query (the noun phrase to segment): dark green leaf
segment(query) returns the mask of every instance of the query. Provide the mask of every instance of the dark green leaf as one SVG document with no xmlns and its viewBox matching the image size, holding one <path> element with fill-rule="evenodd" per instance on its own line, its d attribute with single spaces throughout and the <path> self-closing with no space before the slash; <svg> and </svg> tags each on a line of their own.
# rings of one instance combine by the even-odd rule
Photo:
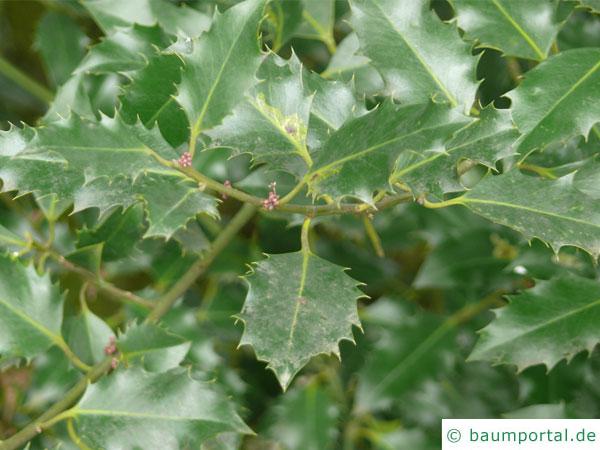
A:
<svg viewBox="0 0 600 450">
<path fill-rule="evenodd" d="M 35 46 L 42 56 L 50 79 L 55 86 L 59 86 L 66 82 L 83 57 L 85 52 L 85 47 L 89 41 L 87 37 L 76 23 L 66 15 L 53 12 L 47 12 L 39 23 L 36 35 Z"/>
<path fill-rule="evenodd" d="M 203 441 L 222 432 L 230 431 L 247 434 L 252 432 L 237 415 L 230 401 L 216 391 L 216 385 L 196 381 L 190 378 L 184 369 L 176 369 L 162 373 L 150 373 L 137 369 L 120 370 L 90 386 L 79 403 L 65 414 L 74 419 L 75 428 L 83 444 L 92 448 L 111 448 L 116 442 L 124 450 L 132 450 L 140 448 L 151 450 L 173 450 L 189 447 L 197 447 Z"/>
<path fill-rule="evenodd" d="M 311 192 L 319 196 L 326 195 L 337 200 L 349 196 L 370 203 L 376 190 L 390 190 L 389 179 L 397 159 L 404 152 L 409 151 L 424 155 L 444 152 L 443 143 L 453 132 L 471 121 L 454 109 L 432 103 L 397 107 L 390 102 L 385 104 L 363 116 L 348 122 L 332 135 L 318 154 L 310 171 L 306 176 Z"/>
<path fill-rule="evenodd" d="M 547 281 L 540 281 L 534 288 L 515 296 L 511 296 L 509 305 L 496 311 L 496 318 L 484 329 L 469 359 L 491 361 L 496 364 L 515 364 L 519 370 L 537 364 L 545 364 L 549 370 L 565 357 L 569 361 L 576 354 L 585 350 L 591 352 L 600 339 L 600 334 L 596 325 L 600 314 L 600 284 L 596 281 L 573 275 L 562 275 Z"/>
<path fill-rule="evenodd" d="M 148 59 L 156 52 L 156 48 L 163 48 L 169 45 L 171 41 L 158 26 L 148 27 L 135 25 L 131 28 L 121 29 L 107 37 L 100 43 L 92 47 L 75 72 L 80 73 L 97 73 L 128 72 L 144 68 L 148 64 Z"/>
<path fill-rule="evenodd" d="M 175 55 L 156 54 L 151 56 L 146 67 L 134 73 L 131 77 L 131 82 L 123 90 L 123 94 L 119 97 L 121 105 L 120 114 L 128 123 L 135 123 L 139 119 L 148 128 L 152 128 L 157 121 L 162 134 L 171 145 L 176 147 L 186 141 L 189 133 L 186 116 L 173 97 L 176 91 L 176 84 L 180 82 L 182 63 L 181 59 Z"/>
<path fill-rule="evenodd" d="M 258 26 L 263 16 L 264 0 L 248 0 L 229 9 L 223 14 L 217 14 L 209 31 L 191 42 L 193 49 L 189 54 L 183 54 L 184 68 L 176 97 L 186 113 L 189 121 L 192 138 L 197 137 L 201 131 L 207 130 L 219 124 L 225 116 L 229 114 L 234 106 L 242 100 L 246 90 L 255 83 L 255 73 L 260 63 L 260 51 L 257 39 Z"/>
<path fill-rule="evenodd" d="M 42 276 L 38 275 L 33 267 L 26 267 L 20 262 L 0 253 L 0 356 L 5 357 L 21 357 L 30 358 L 46 350 L 54 344 L 64 348 L 66 345 L 61 335 L 62 314 L 63 300 L 57 287 L 52 285 L 48 274 Z"/>
<path fill-rule="evenodd" d="M 104 350 L 105 346 L 109 344 L 111 338 L 114 338 L 114 334 L 109 326 L 100 318 L 89 310 L 84 303 L 80 314 L 67 320 L 65 326 L 66 331 L 65 334 L 68 345 L 79 358 L 84 362 L 91 365 L 98 363 L 106 357 Z"/>
<path fill-rule="evenodd" d="M 455 25 L 442 23 L 429 8 L 429 2 L 425 0 L 402 1 L 394 0 L 351 0 L 352 13 L 351 24 L 358 35 L 363 53 L 371 59 L 372 63 L 380 72 L 386 84 L 387 94 L 407 103 L 425 102 L 432 98 L 436 101 L 449 103 L 453 107 L 461 107 L 468 114 L 474 101 L 477 87 L 475 80 L 475 70 L 477 59 L 471 55 L 469 46 L 460 39 Z"/>
<path fill-rule="evenodd" d="M 470 123 L 461 130 L 441 148 L 433 148 L 427 152 L 418 152 L 412 151 L 404 152 L 398 160 L 391 181 L 399 181 L 408 185 L 416 196 L 428 191 L 441 198 L 443 193 L 465 190 L 459 180 L 458 168 L 460 163 L 465 161 L 471 164 L 482 164 L 495 170 L 495 163 L 500 159 L 514 154 L 513 144 L 520 135 L 512 123 L 508 110 L 497 110 L 492 107 L 488 107 L 481 111 L 481 117 L 477 120 Z"/>
<path fill-rule="evenodd" d="M 187 7 L 178 7 L 169 1 L 161 0 L 130 0 L 126 2 L 119 0 L 86 0 L 82 2 L 105 33 L 110 34 L 119 28 L 126 27 L 135 23 L 150 27 L 157 23 L 169 33 L 191 37 L 197 37 L 210 26 L 210 18 L 195 9 Z"/>
<path fill-rule="evenodd" d="M 312 357 L 323 353 L 339 355 L 339 340 L 349 340 L 353 342 L 352 325 L 360 326 L 356 304 L 357 298 L 363 295 L 357 288 L 357 282 L 345 274 L 343 269 L 308 252 L 302 251 L 295 253 L 272 255 L 267 259 L 256 264 L 248 278 L 249 289 L 243 309 L 238 318 L 244 322 L 245 329 L 239 345 L 252 345 L 259 359 L 268 362 L 268 368 L 274 372 L 283 389 L 287 389 L 293 378 Z"/>
<path fill-rule="evenodd" d="M 459 27 L 466 31 L 466 38 L 478 41 L 480 46 L 498 49 L 507 55 L 539 61 L 544 60 L 547 56 L 561 24 L 557 14 L 558 0 L 530 0 L 526 1 L 514 0 L 491 0 L 487 1 L 471 0 L 450 0 L 456 11 L 456 19 Z"/>
<path fill-rule="evenodd" d="M 465 195 L 451 201 L 466 206 L 474 212 L 488 219 L 515 229 L 530 239 L 536 237 L 546 242 L 557 252 L 562 246 L 569 245 L 578 247 L 597 257 L 600 253 L 600 205 L 591 198 L 574 187 L 569 177 L 553 181 L 523 175 L 516 169 L 505 174 L 496 176 L 488 176 Z"/>
<path fill-rule="evenodd" d="M 533 150 L 542 149 L 553 142 L 564 141 L 575 136 L 587 136 L 595 123 L 600 122 L 600 49 L 588 48 L 565 51 L 555 55 L 526 74 L 525 78 L 518 88 L 509 94 L 512 101 L 512 116 L 515 123 L 524 136 L 518 148 L 519 153 L 524 157 Z"/>
<path fill-rule="evenodd" d="M 145 369 L 152 372 L 164 372 L 178 366 L 185 357 L 190 348 L 190 342 L 181 337 L 167 331 L 167 330 L 156 325 L 148 324 L 142 324 L 138 325 L 134 324 L 129 327 L 123 334 L 118 337 L 117 343 L 117 347 L 125 361 L 131 363 L 140 362 Z"/>
</svg>

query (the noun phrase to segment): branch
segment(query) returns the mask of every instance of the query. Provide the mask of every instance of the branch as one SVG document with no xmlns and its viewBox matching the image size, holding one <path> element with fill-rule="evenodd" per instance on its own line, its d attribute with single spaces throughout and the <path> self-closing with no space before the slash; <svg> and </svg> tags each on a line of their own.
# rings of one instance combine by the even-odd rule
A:
<svg viewBox="0 0 600 450">
<path fill-rule="evenodd" d="M 159 299 L 152 311 L 147 317 L 146 322 L 157 322 L 160 318 L 165 315 L 175 302 L 195 281 L 208 267 L 230 242 L 233 238 L 250 219 L 256 212 L 257 207 L 246 203 L 217 237 L 206 254 L 196 262 L 192 266 L 163 297 Z"/>
<path fill-rule="evenodd" d="M 161 319 L 169 310 L 174 303 L 208 267 L 229 243 L 231 240 L 256 212 L 256 207 L 246 204 L 240 210 L 228 224 L 214 241 L 208 253 L 194 264 L 188 271 L 154 306 L 153 311 L 146 317 L 146 322 L 155 322 Z M 62 413 L 74 403 L 84 392 L 89 384 L 96 381 L 110 370 L 113 357 L 108 357 L 98 364 L 92 367 L 90 371 L 72 388 L 66 393 L 63 399 L 56 403 L 36 420 L 31 423 L 10 438 L 0 443 L 0 450 L 15 450 L 24 445 L 42 431 L 44 427 L 49 427 L 55 424 L 58 420 L 57 416 Z M 86 270 L 76 266 L 57 254 L 59 264 L 64 266 L 67 264 L 69 269 L 86 276 L 91 275 L 93 283 L 97 278 Z M 100 287 L 128 297 L 126 292 L 108 284 Z"/>
</svg>

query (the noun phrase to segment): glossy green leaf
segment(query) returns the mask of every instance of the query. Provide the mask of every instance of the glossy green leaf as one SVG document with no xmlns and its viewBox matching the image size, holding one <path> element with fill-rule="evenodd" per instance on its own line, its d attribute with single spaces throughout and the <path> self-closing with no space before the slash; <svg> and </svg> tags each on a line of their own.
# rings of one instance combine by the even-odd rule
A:
<svg viewBox="0 0 600 450">
<path fill-rule="evenodd" d="M 356 91 L 370 96 L 384 91 L 384 82 L 377 70 L 370 64 L 370 59 L 359 53 L 360 43 L 356 33 L 350 33 L 339 43 L 336 53 L 333 54 L 325 71 L 320 74 L 327 79 L 340 79 L 346 81 L 352 80 L 355 86 Z"/>
<path fill-rule="evenodd" d="M 85 34 L 73 19 L 65 15 L 54 12 L 47 12 L 38 25 L 34 47 L 39 51 L 43 58 L 50 79 L 55 86 L 59 86 L 66 82 L 83 57 L 85 52 L 85 46 L 88 44 L 89 40 Z"/>
<path fill-rule="evenodd" d="M 514 146 L 519 134 L 511 121 L 509 110 L 499 110 L 489 107 L 481 111 L 480 119 L 470 123 L 458 132 L 441 148 L 435 148 L 428 152 L 418 152 L 412 151 L 404 152 L 398 160 L 392 177 L 392 181 L 399 181 L 408 185 L 416 196 L 425 192 L 429 192 L 441 197 L 443 193 L 465 190 L 459 180 L 459 164 L 465 161 L 471 164 L 482 164 L 494 170 L 496 162 L 515 153 Z"/>
<path fill-rule="evenodd" d="M 80 359 L 87 364 L 92 365 L 101 362 L 106 356 L 103 349 L 109 344 L 111 338 L 114 338 L 114 334 L 110 327 L 99 317 L 89 310 L 85 303 L 82 307 L 81 313 L 67 320 L 65 324 L 65 332 L 66 340 L 69 346 Z"/>
<path fill-rule="evenodd" d="M 318 154 L 310 171 L 306 176 L 311 192 L 319 196 L 326 195 L 337 200 L 350 196 L 365 202 L 372 202 L 375 190 L 390 190 L 389 179 L 397 159 L 405 152 L 429 155 L 444 152 L 443 142 L 453 133 L 471 120 L 446 106 L 431 103 L 398 107 L 387 101 L 385 104 L 363 116 L 348 122 L 332 135 Z"/>
<path fill-rule="evenodd" d="M 196 184 L 176 173 L 167 174 L 149 171 L 133 180 L 125 177 L 105 178 L 99 178 L 87 184 L 78 191 L 75 201 L 75 212 L 93 207 L 99 208 L 101 216 L 114 207 L 119 206 L 127 208 L 136 203 L 142 202 L 146 213 L 146 217 L 149 225 L 143 237 L 162 237 L 169 239 L 197 215 L 202 213 L 217 217 L 217 199 L 203 192 Z"/>
<path fill-rule="evenodd" d="M 272 54 L 263 62 L 256 76 L 262 80 L 251 92 L 246 100 L 236 107 L 233 114 L 225 119 L 223 124 L 206 133 L 213 139 L 212 145 L 231 147 L 236 155 L 242 152 L 250 153 L 256 164 L 267 164 L 270 170 L 282 170 L 293 174 L 300 178 L 312 163 L 311 153 L 317 152 L 332 132 L 338 129 L 348 120 L 363 113 L 364 108 L 360 106 L 350 88 L 341 82 L 326 81 L 319 75 L 305 71 L 295 55 L 286 61 L 276 55 Z"/>
<path fill-rule="evenodd" d="M 221 125 L 206 133 L 215 141 L 213 145 L 231 147 L 235 153 L 245 152 L 250 153 L 255 163 L 267 163 L 272 170 L 284 170 L 301 177 L 312 162 L 307 146 L 308 125 L 312 99 L 310 93 L 304 88 L 301 62 L 294 55 L 288 62 L 273 54 L 260 67 L 256 77 L 262 80 L 252 91 L 248 98 L 236 107 L 232 115 L 226 118 Z"/>
<path fill-rule="evenodd" d="M 181 55 L 184 65 L 176 99 L 183 108 L 188 118 L 192 136 L 197 136 L 201 131 L 209 129 L 219 124 L 243 98 L 245 91 L 255 83 L 255 73 L 260 63 L 260 50 L 257 39 L 258 27 L 264 13 L 264 0 L 246 0 L 221 14 L 217 13 L 210 30 L 190 43 L 193 47 L 190 53 Z"/>
<path fill-rule="evenodd" d="M 210 24 L 209 17 L 194 9 L 185 6 L 179 7 L 168 1 L 162 0 L 130 0 L 126 2 L 118 0 L 86 0 L 82 3 L 105 33 L 110 34 L 119 28 L 126 27 L 135 23 L 150 27 L 157 23 L 169 33 L 189 37 L 196 37 L 209 28 Z"/>
<path fill-rule="evenodd" d="M 147 66 L 131 75 L 131 81 L 123 88 L 123 92 L 119 98 L 121 106 L 120 111 L 121 116 L 129 123 L 135 123 L 138 119 L 148 128 L 152 128 L 157 121 L 162 134 L 169 143 L 176 147 L 187 140 L 189 132 L 185 114 L 173 97 L 176 91 L 176 84 L 180 81 L 182 62 L 178 56 L 167 54 L 154 54 L 148 61 Z"/>
<path fill-rule="evenodd" d="M 75 429 L 83 444 L 92 448 L 111 448 L 116 445 L 125 450 L 141 448 L 152 450 L 174 450 L 187 447 L 197 447 L 205 440 L 220 433 L 228 431 L 247 434 L 252 432 L 237 415 L 231 402 L 218 392 L 214 384 L 195 381 L 182 368 L 160 373 L 151 373 L 132 368 L 118 371 L 111 376 L 105 377 L 95 384 L 89 386 L 81 400 L 65 414 L 74 419 Z"/>
<path fill-rule="evenodd" d="M 587 136 L 593 125 L 600 121 L 600 49 L 586 48 L 569 50 L 555 55 L 526 74 L 525 78 L 518 88 L 509 94 L 512 101 L 512 118 L 519 129 L 524 135 L 517 150 L 523 157 L 535 149 L 542 149 L 553 142 L 564 141 L 575 136 Z"/>
<path fill-rule="evenodd" d="M 548 54 L 561 25 L 557 15 L 558 1 L 538 0 L 521 1 L 517 0 L 491 0 L 487 1 L 469 0 L 452 0 L 456 15 L 458 26 L 466 31 L 466 38 L 478 41 L 480 46 L 498 49 L 507 55 L 539 61 L 544 60 Z"/>
<path fill-rule="evenodd" d="M 505 174 L 496 176 L 488 176 L 466 194 L 452 201 L 466 206 L 474 212 L 488 219 L 514 229 L 530 239 L 536 237 L 547 243 L 557 252 L 563 246 L 576 246 L 597 257 L 600 253 L 600 205 L 590 197 L 573 187 L 571 179 L 567 177 L 554 181 L 523 175 L 516 169 Z"/>
<path fill-rule="evenodd" d="M 243 309 L 238 317 L 244 324 L 244 332 L 239 345 L 251 345 L 259 359 L 268 362 L 268 368 L 274 372 L 282 388 L 286 390 L 294 377 L 312 357 L 321 354 L 339 354 L 338 344 L 340 340 L 353 341 L 352 326 L 360 327 L 356 302 L 364 294 L 356 288 L 358 283 L 344 273 L 344 269 L 305 251 L 294 253 L 271 255 L 265 260 L 257 263 L 248 277 L 249 288 Z"/>
<path fill-rule="evenodd" d="M 48 274 L 42 276 L 38 275 L 32 266 L 26 267 L 20 262 L 0 253 L 0 356 L 5 357 L 21 357 L 30 358 L 46 350 L 53 345 L 65 346 L 61 333 L 63 299 L 57 287 L 52 285 Z"/>
<path fill-rule="evenodd" d="M 471 55 L 469 45 L 461 40 L 455 25 L 442 23 L 429 8 L 429 2 L 424 0 L 351 0 L 352 13 L 351 24 L 358 35 L 362 51 L 379 71 L 385 81 L 387 94 L 404 102 L 412 103 L 425 102 L 432 98 L 436 101 L 449 103 L 453 107 L 461 106 L 468 113 L 474 101 L 477 88 L 475 80 L 475 67 L 478 59 Z"/>
<path fill-rule="evenodd" d="M 149 57 L 153 55 L 157 48 L 165 48 L 171 43 L 170 39 L 158 26 L 148 27 L 136 25 L 130 28 L 121 29 L 107 37 L 100 43 L 92 47 L 75 72 L 95 73 L 128 72 L 143 68 L 147 65 Z"/>
<path fill-rule="evenodd" d="M 573 179 L 573 183 L 575 187 L 594 199 L 599 200 L 600 198 L 600 159 L 596 159 L 586 164 L 576 172 Z"/>
<path fill-rule="evenodd" d="M 76 265 L 83 268 L 96 275 L 100 275 L 103 254 L 104 242 L 97 243 L 83 246 L 65 256 L 66 260 L 71 262 Z"/>
<path fill-rule="evenodd" d="M 134 363 L 139 362 L 147 370 L 153 372 L 163 372 L 176 367 L 182 362 L 189 350 L 191 343 L 183 338 L 167 331 L 167 330 L 156 325 L 148 324 L 133 324 L 121 335 L 117 338 L 117 347 L 123 359 L 129 363 Z"/>
<path fill-rule="evenodd" d="M 549 370 L 563 359 L 571 360 L 576 353 L 586 350 L 590 353 L 600 340 L 596 324 L 600 313 L 600 284 L 596 281 L 569 274 L 559 276 L 548 281 L 541 281 L 533 288 L 511 297 L 508 306 L 497 310 L 495 319 L 482 331 L 479 339 L 469 359 L 490 361 L 496 364 L 514 364 L 520 370 L 536 364 L 545 364 Z"/>
<path fill-rule="evenodd" d="M 105 216 L 97 225 L 92 228 L 84 227 L 77 232 L 77 247 L 83 247 L 102 244 L 101 254 L 104 261 L 113 261 L 129 256 L 143 235 L 146 229 L 144 222 L 144 212 L 141 205 L 136 205 L 124 211 L 120 210 L 115 210 L 109 215 L 105 214 Z"/>
<path fill-rule="evenodd" d="M 48 123 L 67 117 L 72 113 L 76 114 L 80 117 L 90 120 L 95 120 L 97 119 L 88 90 L 84 74 L 75 74 L 66 83 L 58 88 L 54 99 L 48 110 L 44 116 L 41 122 Z"/>
</svg>

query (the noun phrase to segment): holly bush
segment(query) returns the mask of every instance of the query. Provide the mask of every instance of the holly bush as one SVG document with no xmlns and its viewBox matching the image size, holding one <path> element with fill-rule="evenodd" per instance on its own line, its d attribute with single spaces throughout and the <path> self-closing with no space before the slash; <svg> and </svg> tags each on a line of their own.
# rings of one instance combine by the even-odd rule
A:
<svg viewBox="0 0 600 450">
<path fill-rule="evenodd" d="M 596 0 L 243 0 L 126 0 L 2 2 L 0 175 L 2 190 L 0 209 L 0 449 L 55 449 L 427 449 L 439 446 L 440 418 L 600 417 L 600 357 L 593 351 L 600 338 L 600 125 L 600 3 Z"/>
</svg>

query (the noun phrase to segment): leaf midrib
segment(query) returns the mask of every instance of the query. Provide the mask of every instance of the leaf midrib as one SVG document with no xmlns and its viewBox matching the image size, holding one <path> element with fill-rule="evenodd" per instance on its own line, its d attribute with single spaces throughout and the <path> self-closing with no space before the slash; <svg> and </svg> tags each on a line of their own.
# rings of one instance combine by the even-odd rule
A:
<svg viewBox="0 0 600 450">
<path fill-rule="evenodd" d="M 503 341 L 502 342 L 487 348 L 484 350 L 487 352 L 491 351 L 506 344 L 536 332 L 545 327 L 547 327 L 555 323 L 568 318 L 571 316 L 575 315 L 593 307 L 600 306 L 600 297 L 590 303 L 558 316 L 540 324 L 530 328 L 527 330 L 517 335 Z"/>
<path fill-rule="evenodd" d="M 573 222 L 593 227 L 600 229 L 600 224 L 595 224 L 584 220 L 562 215 L 549 211 L 541 210 L 527 206 L 500 201 L 474 198 L 464 196 L 456 199 L 456 203 L 463 204 L 473 203 L 486 204 L 505 207 L 508 208 L 518 209 L 549 216 L 564 220 Z"/>
<path fill-rule="evenodd" d="M 440 152 L 430 157 L 413 164 L 393 174 L 393 179 L 395 180 L 401 176 L 406 174 L 443 156 L 448 156 L 456 150 L 461 149 L 465 147 L 496 136 L 507 131 L 514 131 L 511 129 L 505 129 L 498 132 L 498 131 L 488 135 L 483 136 L 448 149 L 444 152 Z M 468 128 L 477 122 L 472 122 L 461 130 L 462 131 Z"/>
<path fill-rule="evenodd" d="M 0 304 L 4 305 L 6 308 L 18 317 L 23 321 L 27 323 L 37 330 L 50 339 L 52 343 L 60 346 L 63 342 L 63 340 L 61 336 L 53 332 L 38 322 L 34 320 L 26 314 L 17 308 L 16 308 L 7 301 L 0 297 Z"/>
<path fill-rule="evenodd" d="M 533 39 L 510 14 L 506 10 L 499 0 L 492 0 L 492 2 L 502 15 L 517 31 L 534 51 L 541 60 L 545 60 L 546 56 Z"/>
<path fill-rule="evenodd" d="M 192 128 L 192 136 L 198 135 L 201 130 L 202 123 L 208 110 L 208 107 L 212 100 L 212 98 L 216 89 L 219 84 L 224 72 L 225 68 L 228 64 L 234 49 L 238 44 L 241 36 L 247 25 L 247 21 L 240 29 L 236 37 L 233 41 L 213 82 L 204 102 L 199 116 Z"/>
<path fill-rule="evenodd" d="M 422 58 L 413 46 L 408 41 L 396 26 L 387 15 L 377 0 L 371 0 L 376 7 L 381 11 L 382 15 L 400 37 L 409 49 L 415 56 L 419 62 L 435 83 L 441 90 L 448 99 L 453 107 L 458 106 L 458 101 L 449 91 L 429 66 Z"/>
<path fill-rule="evenodd" d="M 590 69 L 560 97 L 544 115 L 540 119 L 532 129 L 527 132 L 527 136 L 532 135 L 530 134 L 539 127 L 556 109 L 565 99 L 569 96 L 585 81 L 597 71 L 600 66 L 600 61 Z"/>
<path fill-rule="evenodd" d="M 327 171 L 336 166 L 343 164 L 348 161 L 359 158 L 374 151 L 400 140 L 408 138 L 416 134 L 426 131 L 432 130 L 449 125 L 446 123 L 440 123 L 433 126 L 418 129 L 411 132 L 388 140 L 342 158 L 318 168 L 313 171 L 308 173 L 306 177 L 311 177 L 318 173 Z"/>
</svg>

